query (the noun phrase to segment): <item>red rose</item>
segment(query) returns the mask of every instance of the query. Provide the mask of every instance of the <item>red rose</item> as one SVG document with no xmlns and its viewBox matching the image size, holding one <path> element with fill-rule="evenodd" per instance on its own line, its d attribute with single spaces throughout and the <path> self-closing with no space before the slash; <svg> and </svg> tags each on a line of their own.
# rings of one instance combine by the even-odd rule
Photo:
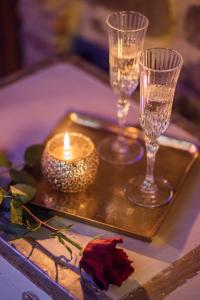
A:
<svg viewBox="0 0 200 300">
<path fill-rule="evenodd" d="M 97 285 L 102 289 L 108 290 L 109 284 L 114 284 L 120 286 L 124 280 L 125 280 L 133 273 L 134 269 L 131 265 L 132 262 L 129 260 L 127 254 L 121 249 L 117 249 L 116 246 L 117 243 L 121 243 L 124 241 L 120 238 L 110 238 L 108 239 L 98 239 L 91 242 L 87 244 L 86 248 L 84 250 L 83 255 L 80 261 L 80 268 L 83 268 L 86 273 L 90 274 Z"/>
</svg>

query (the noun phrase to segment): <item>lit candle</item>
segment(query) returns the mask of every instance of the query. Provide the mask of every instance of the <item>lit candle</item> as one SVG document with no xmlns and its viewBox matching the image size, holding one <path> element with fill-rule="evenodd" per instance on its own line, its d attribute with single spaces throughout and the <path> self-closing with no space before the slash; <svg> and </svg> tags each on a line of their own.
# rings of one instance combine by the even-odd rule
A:
<svg viewBox="0 0 200 300">
<path fill-rule="evenodd" d="M 84 190 L 89 185 L 94 181 L 99 161 L 97 153 L 94 144 L 89 137 L 79 133 L 64 133 L 62 134 L 58 134 L 48 141 L 43 154 L 42 159 L 42 171 L 44 176 L 52 185 L 56 189 L 65 192 L 76 192 Z"/>
<path fill-rule="evenodd" d="M 79 134 L 71 133 L 65 133 L 64 135 L 63 133 L 61 137 L 59 134 L 59 141 L 55 142 L 56 143 L 51 143 L 51 145 L 49 148 L 50 151 L 53 156 L 60 160 L 65 160 L 70 161 L 79 159 L 84 157 L 88 155 L 92 151 L 94 147 L 94 143 L 89 143 L 89 138 L 87 138 L 88 140 L 83 139 L 83 135 Z"/>
<path fill-rule="evenodd" d="M 56 143 L 55 147 L 52 143 L 52 147 L 50 147 L 50 150 L 54 156 L 58 159 L 63 160 L 72 160 L 74 157 L 74 147 L 71 147 L 70 142 L 69 134 L 67 133 L 65 133 L 64 136 L 63 141 L 59 142 L 61 143 Z"/>
</svg>

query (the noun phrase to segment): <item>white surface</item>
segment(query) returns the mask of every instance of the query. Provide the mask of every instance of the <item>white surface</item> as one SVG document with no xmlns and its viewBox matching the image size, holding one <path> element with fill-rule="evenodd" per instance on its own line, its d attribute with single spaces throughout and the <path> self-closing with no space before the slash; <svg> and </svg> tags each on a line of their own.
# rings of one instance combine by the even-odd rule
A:
<svg viewBox="0 0 200 300">
<path fill-rule="evenodd" d="M 51 300 L 53 299 L 38 288 L 38 287 L 31 282 L 17 270 L 13 267 L 5 260 L 0 256 L 0 299 L 3 300 L 22 300 L 22 294 L 25 292 L 31 292 L 35 294 L 35 296 L 37 296 L 39 300 Z"/>
<path fill-rule="evenodd" d="M 42 142 L 63 115 L 69 110 L 78 110 L 84 112 L 88 112 L 106 117 L 115 117 L 115 97 L 110 88 L 87 74 L 72 66 L 58 64 L 4 88 L 0 92 L 0 122 L 1 126 L 0 137 L 0 144 L 2 149 L 7 149 L 11 157 L 17 162 L 21 160 L 23 151 L 28 145 L 35 143 Z M 200 237 L 199 230 L 200 226 L 199 203 L 200 185 L 200 163 L 192 171 L 189 179 L 182 189 L 180 196 L 182 201 L 176 201 L 165 222 L 152 243 L 148 244 L 131 238 L 124 237 L 124 245 L 135 265 L 135 272 L 125 284 L 120 288 L 112 288 L 107 292 L 115 298 L 119 298 L 133 288 L 134 284 L 137 282 L 141 285 L 163 269 L 167 267 L 170 263 L 179 258 L 200 244 Z M 84 232 L 86 236 L 93 236 L 97 233 L 103 231 L 81 224 L 77 224 L 76 230 L 82 233 L 84 242 Z M 168 131 L 169 134 L 190 140 L 193 138 L 176 126 L 171 126 Z M 63 248 L 55 241 L 43 241 L 45 246 L 56 251 L 63 251 Z M 130 112 L 128 120 L 138 123 L 138 119 L 135 106 Z M 59 219 L 59 222 L 68 222 L 63 220 Z"/>
</svg>

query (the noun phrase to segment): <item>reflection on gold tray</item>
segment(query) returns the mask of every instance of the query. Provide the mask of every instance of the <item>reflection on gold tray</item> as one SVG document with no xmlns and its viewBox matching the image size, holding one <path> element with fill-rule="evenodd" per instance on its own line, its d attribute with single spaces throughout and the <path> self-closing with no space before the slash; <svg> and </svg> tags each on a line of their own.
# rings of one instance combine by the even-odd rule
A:
<svg viewBox="0 0 200 300">
<path fill-rule="evenodd" d="M 142 160 L 132 165 L 118 166 L 112 165 L 101 161 L 97 177 L 95 183 L 85 192 L 74 194 L 65 194 L 54 191 L 48 183 L 44 180 L 39 183 L 37 195 L 32 204 L 45 207 L 69 218 L 116 232 L 124 234 L 150 242 L 156 232 L 159 228 L 174 200 L 169 204 L 162 207 L 150 209 L 137 206 L 131 203 L 125 198 L 123 189 L 128 179 L 137 174 L 145 174 L 146 161 L 145 156 Z M 160 148 L 157 157 L 155 169 L 156 174 L 162 175 L 171 183 L 174 188 L 174 199 L 180 189 L 180 187 L 193 164 L 196 160 L 199 154 L 197 146 L 191 143 L 163 136 L 160 139 Z M 77 113 L 71 113 L 66 116 L 52 133 L 52 135 L 59 132 L 68 131 L 74 131 L 83 133 L 91 137 L 97 145 L 104 138 L 116 133 L 117 127 L 113 123 L 100 119 Z M 139 138 L 143 144 L 143 135 L 141 130 L 132 127 L 128 127 L 125 132 L 126 137 Z"/>
</svg>

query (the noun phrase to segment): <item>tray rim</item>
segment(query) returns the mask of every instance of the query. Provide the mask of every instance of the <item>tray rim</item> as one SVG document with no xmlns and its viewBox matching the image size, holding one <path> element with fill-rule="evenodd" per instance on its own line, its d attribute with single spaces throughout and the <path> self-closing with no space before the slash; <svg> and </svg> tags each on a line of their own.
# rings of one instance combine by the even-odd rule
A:
<svg viewBox="0 0 200 300">
<path fill-rule="evenodd" d="M 189 172 L 194 165 L 196 163 L 200 153 L 199 145 L 194 143 L 177 138 L 171 137 L 163 134 L 159 140 L 160 145 L 166 146 L 166 142 L 173 141 L 172 145 L 167 146 L 173 148 L 186 151 L 186 149 L 177 148 L 177 145 L 180 143 L 185 146 L 191 147 L 192 151 L 188 151 L 192 157 L 186 168 L 182 177 L 174 190 L 173 201 L 169 204 L 168 208 L 161 219 L 160 225 L 157 229 L 152 225 L 153 232 L 150 236 L 139 234 L 106 223 L 92 219 L 66 212 L 62 212 L 56 209 L 48 207 L 44 205 L 38 203 L 34 203 L 34 200 L 30 202 L 30 205 L 36 206 L 40 207 L 45 208 L 53 212 L 57 215 L 71 219 L 86 224 L 98 227 L 108 231 L 115 232 L 134 238 L 144 241 L 148 242 L 152 242 L 153 238 L 160 228 L 162 224 L 167 217 L 167 214 L 169 210 L 173 205 L 175 199 L 176 199 L 178 191 L 186 179 Z M 78 125 L 98 130 L 103 130 L 111 132 L 116 133 L 116 123 L 110 119 L 108 120 L 100 116 L 78 111 L 69 110 L 60 120 L 47 138 L 45 142 L 46 143 L 50 137 L 51 137 L 62 122 L 66 119 Z M 125 136 L 133 138 L 137 137 L 138 138 L 144 141 L 144 136 L 141 129 L 133 126 L 128 126 L 125 130 Z M 84 124 L 84 120 L 89 120 L 88 125 Z M 82 122 L 77 122 L 77 118 L 82 119 Z"/>
<path fill-rule="evenodd" d="M 91 114 L 93 113 L 87 113 L 79 111 L 71 111 L 71 110 L 66 113 L 64 117 L 68 117 L 71 121 L 77 124 L 90 128 L 96 129 L 100 129 L 111 132 L 112 133 L 117 133 L 116 126 L 116 122 L 112 119 L 107 118 L 107 119 L 102 117 L 102 116 Z M 159 144 L 165 146 L 166 144 L 166 140 L 174 141 L 173 142 L 173 146 L 171 145 L 168 147 L 176 148 L 175 145 L 178 142 L 185 143 L 183 144 L 193 146 L 195 147 L 194 152 L 200 152 L 200 141 L 199 143 L 195 143 L 176 137 L 172 137 L 169 135 L 161 135 L 159 139 Z M 134 138 L 136 136 L 140 139 L 144 140 L 144 135 L 142 130 L 139 125 L 138 127 L 137 125 L 133 126 L 128 124 L 124 131 L 124 135 L 128 137 Z M 86 118 L 89 119 L 89 124 L 94 126 L 90 126 L 86 124 L 82 124 L 84 123 Z M 84 121 L 80 122 L 77 122 L 76 118 L 82 119 Z M 57 127 L 62 122 L 63 118 L 62 118 L 60 122 L 57 123 Z M 100 124 L 100 126 L 97 125 Z M 183 150 L 185 149 L 180 149 Z"/>
</svg>

